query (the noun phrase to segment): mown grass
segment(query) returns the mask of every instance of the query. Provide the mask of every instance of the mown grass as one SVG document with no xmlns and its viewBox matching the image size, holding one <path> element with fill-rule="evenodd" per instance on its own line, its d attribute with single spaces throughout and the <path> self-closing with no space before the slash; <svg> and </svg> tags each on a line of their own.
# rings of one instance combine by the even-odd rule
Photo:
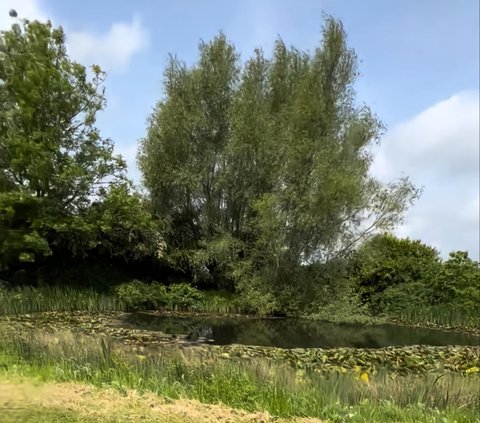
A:
<svg viewBox="0 0 480 423">
<path fill-rule="evenodd" d="M 0 409 L 2 423 L 72 423 L 115 423 L 119 420 L 105 419 L 100 420 L 95 417 L 82 416 L 73 411 L 55 408 L 35 407 L 25 407 L 16 410 L 10 409 Z"/>
<path fill-rule="evenodd" d="M 203 361 L 194 357 L 171 356 L 164 353 L 146 356 L 134 356 L 117 350 L 112 342 L 105 338 L 80 337 L 69 333 L 53 336 L 33 333 L 13 337 L 4 332 L 0 346 L 0 372 L 8 375 L 33 377 L 45 381 L 72 381 L 92 384 L 101 387 L 112 387 L 122 392 L 132 389 L 142 392 L 150 391 L 164 397 L 196 399 L 204 403 L 222 403 L 230 407 L 252 411 L 261 410 L 280 417 L 299 416 L 316 417 L 333 421 L 432 421 L 448 421 L 467 422 L 478 421 L 479 391 L 479 378 L 474 373 L 468 377 L 449 373 L 422 376 L 414 375 L 391 377 L 387 371 L 371 375 L 350 373 L 320 374 L 313 370 L 296 370 L 259 360 L 254 363 L 246 363 L 218 360 Z"/>
</svg>

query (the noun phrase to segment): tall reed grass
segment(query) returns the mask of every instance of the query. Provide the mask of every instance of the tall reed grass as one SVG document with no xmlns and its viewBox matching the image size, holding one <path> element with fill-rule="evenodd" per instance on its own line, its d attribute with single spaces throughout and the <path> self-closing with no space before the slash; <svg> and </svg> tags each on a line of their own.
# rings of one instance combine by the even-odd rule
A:
<svg viewBox="0 0 480 423">
<path fill-rule="evenodd" d="M 420 324 L 449 327 L 480 328 L 480 312 L 475 312 L 464 310 L 460 307 L 454 308 L 451 306 L 439 306 L 441 305 L 428 307 L 406 310 L 398 314 L 395 318 L 409 323 Z"/>
<path fill-rule="evenodd" d="M 36 288 L 26 286 L 10 289 L 0 288 L 0 315 L 26 314 L 29 313 L 49 311 L 74 311 L 78 310 L 95 312 L 110 311 L 122 311 L 126 309 L 125 304 L 112 294 L 100 293 L 92 289 L 78 289 L 66 286 L 47 286 Z"/>
<path fill-rule="evenodd" d="M 89 311 L 93 312 L 116 311 L 125 311 L 128 307 L 126 303 L 113 293 L 98 292 L 93 289 L 79 289 L 66 286 L 47 286 L 35 288 L 27 286 L 8 289 L 0 287 L 0 315 L 10 315 L 49 311 Z M 245 310 L 231 293 L 214 291 L 206 291 L 203 296 L 203 301 L 196 303 L 193 310 L 186 309 L 183 311 L 193 311 L 201 313 L 225 315 L 244 314 Z M 176 304 L 169 307 L 165 305 L 164 310 L 169 311 L 177 311 Z"/>
</svg>

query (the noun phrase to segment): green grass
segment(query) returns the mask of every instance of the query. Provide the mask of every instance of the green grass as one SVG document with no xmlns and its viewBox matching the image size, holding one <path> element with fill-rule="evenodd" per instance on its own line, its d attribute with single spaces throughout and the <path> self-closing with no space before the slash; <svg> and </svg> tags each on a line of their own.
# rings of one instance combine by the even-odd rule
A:
<svg viewBox="0 0 480 423">
<path fill-rule="evenodd" d="M 393 317 L 397 320 L 412 324 L 431 326 L 454 327 L 472 329 L 476 329 L 480 328 L 480 313 L 476 312 L 469 312 L 459 307 L 454 309 L 452 306 L 443 306 L 439 305 L 410 310 L 406 310 Z"/>
<path fill-rule="evenodd" d="M 2 289 L 0 286 L 0 315 L 28 314 L 29 313 L 49 311 L 74 311 L 78 310 L 89 311 L 120 311 L 125 310 L 125 304 L 113 295 L 104 293 L 100 293 L 92 289 L 85 289 L 81 290 L 65 286 L 48 286 L 36 288 L 26 286 L 12 289 Z"/>
<path fill-rule="evenodd" d="M 0 315 L 14 315 L 50 311 L 89 311 L 93 312 L 116 311 L 127 311 L 127 304 L 112 293 L 101 293 L 91 289 L 79 289 L 66 286 L 47 286 L 36 288 L 27 286 L 10 289 L 5 289 L 0 287 Z M 209 314 L 227 315 L 244 314 L 245 310 L 241 307 L 233 294 L 223 291 L 205 291 L 204 296 L 204 301 L 196 305 L 195 310 L 185 310 Z M 164 307 L 164 311 L 178 311 L 176 307 Z"/>
<path fill-rule="evenodd" d="M 323 375 L 314 371 L 296 370 L 259 360 L 252 364 L 221 359 L 204 361 L 192 356 L 171 356 L 162 352 L 146 356 L 136 356 L 116 351 L 114 343 L 104 338 L 81 337 L 70 334 L 58 335 L 18 334 L 13 337 L 4 332 L 0 346 L 0 374 L 18 377 L 33 377 L 43 381 L 80 382 L 102 387 L 112 387 L 122 392 L 132 389 L 142 392 L 149 391 L 168 398 L 183 398 L 196 399 L 205 403 L 222 403 L 230 407 L 252 411 L 263 410 L 277 416 L 308 416 L 339 421 L 404 421 L 448 421 L 467 422 L 478 421 L 479 391 L 479 377 L 474 374 L 468 377 L 449 373 L 421 376 L 411 375 L 392 378 L 387 371 L 369 375 L 369 382 L 363 381 L 354 373 L 338 373 Z"/>
<path fill-rule="evenodd" d="M 204 301 L 199 306 L 197 310 L 202 313 L 221 315 L 235 315 L 246 314 L 245 307 L 242 307 L 238 300 L 238 297 L 232 293 L 224 291 L 204 291 Z"/>
</svg>

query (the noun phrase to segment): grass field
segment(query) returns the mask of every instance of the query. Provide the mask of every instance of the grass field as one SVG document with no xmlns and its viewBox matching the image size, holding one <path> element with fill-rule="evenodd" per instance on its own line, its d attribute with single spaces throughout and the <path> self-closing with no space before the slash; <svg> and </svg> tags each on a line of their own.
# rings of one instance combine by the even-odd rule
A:
<svg viewBox="0 0 480 423">
<path fill-rule="evenodd" d="M 143 395 L 137 402 L 141 409 L 149 409 L 147 397 L 161 403 L 168 399 L 178 404 L 178 400 L 198 401 L 206 406 L 222 404 L 231 409 L 242 410 L 246 413 L 263 413 L 288 420 L 298 417 L 306 417 L 337 422 L 418 422 L 478 422 L 479 386 L 478 370 L 474 369 L 469 373 L 440 372 L 423 375 L 396 375 L 380 371 L 370 374 L 361 371 L 324 375 L 311 370 L 297 370 L 267 361 L 256 360 L 252 363 L 217 359 L 206 362 L 191 356 L 169 356 L 160 353 L 149 356 L 128 354 L 103 337 L 81 336 L 67 332 L 50 335 L 34 332 L 28 334 L 18 334 L 14 337 L 3 334 L 0 344 L 0 379 L 5 380 L 35 380 L 44 383 L 80 384 L 101 390 L 87 396 L 90 400 L 102 402 L 104 389 L 121 398 L 136 395 Z M 76 417 L 68 415 L 69 406 L 65 396 L 65 401 L 60 400 L 57 408 L 53 405 L 39 409 L 37 403 L 19 412 L 34 415 L 64 413 L 63 422 Z M 110 413 L 100 416 L 105 422 L 114 421 L 117 410 L 123 416 L 139 412 L 113 405 Z M 59 395 L 47 395 L 61 399 Z M 100 410 L 108 410 L 105 404 Z M 189 421 L 186 414 L 183 421 Z"/>
</svg>

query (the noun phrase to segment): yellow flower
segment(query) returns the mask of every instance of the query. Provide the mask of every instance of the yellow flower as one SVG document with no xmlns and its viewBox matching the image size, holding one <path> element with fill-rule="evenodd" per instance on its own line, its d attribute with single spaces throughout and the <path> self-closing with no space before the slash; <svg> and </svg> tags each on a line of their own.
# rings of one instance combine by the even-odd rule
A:
<svg viewBox="0 0 480 423">
<path fill-rule="evenodd" d="M 369 377 L 367 373 L 365 372 L 363 372 L 360 377 L 360 380 L 366 383 L 370 382 L 369 381 Z"/>
<path fill-rule="evenodd" d="M 468 374 L 472 373 L 476 373 L 480 372 L 480 368 L 478 367 L 472 367 L 468 369 L 465 372 Z"/>
</svg>

